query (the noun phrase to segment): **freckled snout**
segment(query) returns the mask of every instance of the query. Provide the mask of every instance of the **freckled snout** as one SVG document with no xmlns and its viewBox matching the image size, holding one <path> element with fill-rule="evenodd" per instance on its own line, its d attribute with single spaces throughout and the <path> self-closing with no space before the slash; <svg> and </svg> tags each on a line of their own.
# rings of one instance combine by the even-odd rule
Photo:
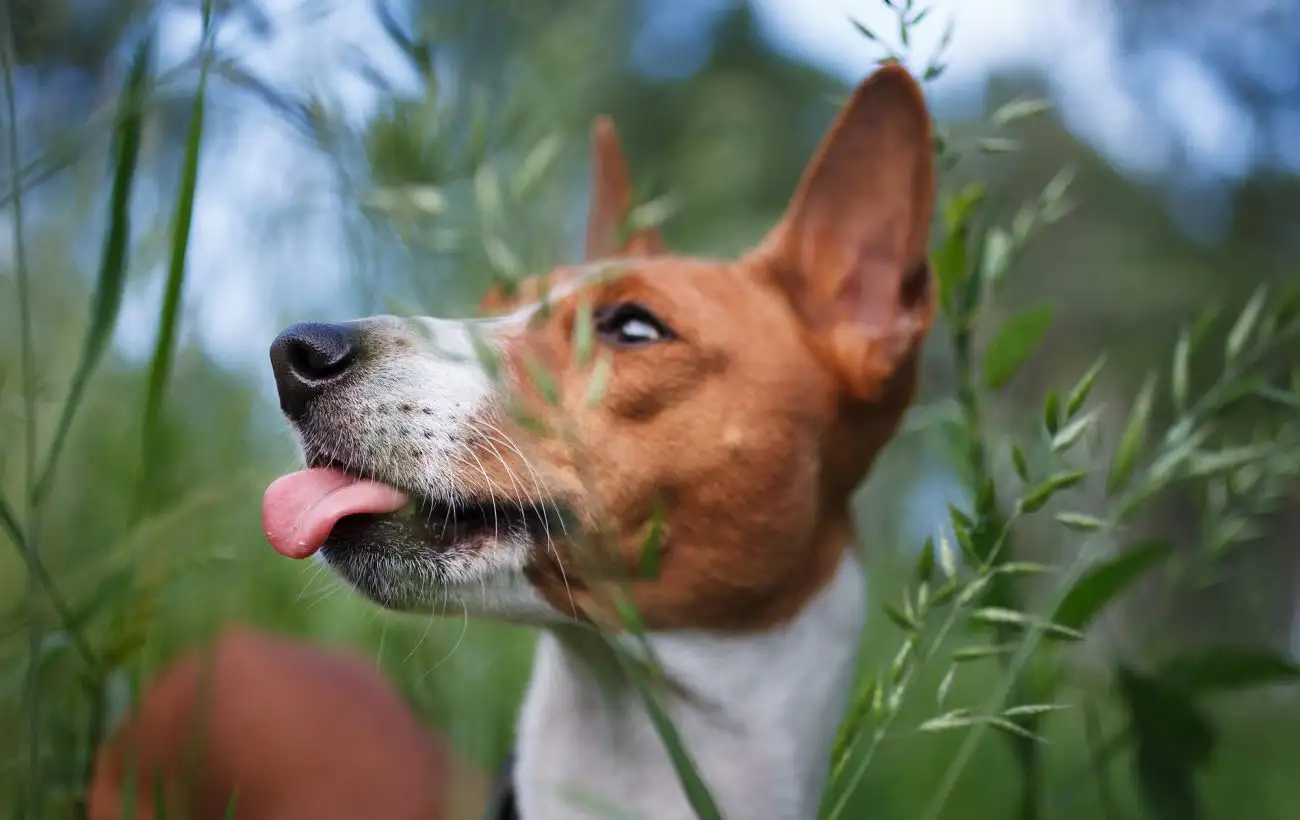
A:
<svg viewBox="0 0 1300 820">
<path fill-rule="evenodd" d="M 342 381 L 358 358 L 361 347 L 361 334 L 355 326 L 344 324 L 305 322 L 292 325 L 274 339 L 270 349 L 270 358 L 282 410 L 291 420 L 298 421 L 306 415 L 309 404 L 333 385 Z"/>
</svg>

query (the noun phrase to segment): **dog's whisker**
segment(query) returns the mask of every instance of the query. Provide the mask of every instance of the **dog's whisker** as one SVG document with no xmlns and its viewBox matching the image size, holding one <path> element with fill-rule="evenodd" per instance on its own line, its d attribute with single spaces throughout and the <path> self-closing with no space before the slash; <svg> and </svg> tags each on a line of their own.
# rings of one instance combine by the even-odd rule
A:
<svg viewBox="0 0 1300 820">
<path fill-rule="evenodd" d="M 500 529 L 499 518 L 496 503 L 496 494 L 497 486 L 474 451 L 473 447 L 461 442 L 458 446 L 459 451 L 467 452 L 473 458 L 479 472 L 483 476 L 492 508 L 493 518 L 493 535 L 496 540 L 500 541 Z"/>
<path fill-rule="evenodd" d="M 549 499 L 550 505 L 554 508 L 564 536 L 568 537 L 567 526 L 552 493 L 545 492 L 537 470 L 528 458 L 514 442 L 499 428 L 489 422 L 483 421 L 483 425 L 489 432 L 487 438 L 510 448 L 518 457 L 523 465 L 530 471 L 534 485 L 539 494 Z M 543 532 L 548 553 L 554 558 L 571 608 L 576 609 L 566 567 L 552 537 L 549 517 L 546 513 L 544 503 L 539 507 L 535 501 L 533 507 L 541 515 L 543 523 Z M 499 460 L 509 471 L 509 467 L 494 446 L 492 447 Z"/>
<path fill-rule="evenodd" d="M 422 682 L 428 678 L 433 672 L 449 660 L 460 647 L 464 639 L 468 632 L 469 616 L 469 611 L 467 607 L 462 604 L 462 626 L 461 631 L 452 647 L 448 650 L 442 658 L 425 671 L 421 678 Z"/>
<path fill-rule="evenodd" d="M 412 659 L 424 643 L 429 634 L 433 624 L 433 616 L 426 619 L 425 627 L 418 640 L 401 662 L 403 666 Z"/>
</svg>

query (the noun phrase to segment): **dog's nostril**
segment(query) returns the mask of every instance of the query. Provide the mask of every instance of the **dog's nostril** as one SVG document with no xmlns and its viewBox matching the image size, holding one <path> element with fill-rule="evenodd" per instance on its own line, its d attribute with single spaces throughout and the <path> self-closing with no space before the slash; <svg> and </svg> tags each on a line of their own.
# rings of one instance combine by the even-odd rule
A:
<svg viewBox="0 0 1300 820">
<path fill-rule="evenodd" d="M 351 346 L 346 344 L 322 344 L 313 339 L 294 339 L 289 344 L 288 353 L 289 365 L 300 377 L 312 379 L 330 379 L 346 370 L 354 356 Z"/>
<path fill-rule="evenodd" d="M 270 356 L 282 410 L 293 419 L 302 418 L 310 401 L 343 377 L 356 360 L 360 349 L 358 332 L 349 325 L 318 323 L 300 323 L 289 327 L 276 338 L 271 347 Z"/>
</svg>

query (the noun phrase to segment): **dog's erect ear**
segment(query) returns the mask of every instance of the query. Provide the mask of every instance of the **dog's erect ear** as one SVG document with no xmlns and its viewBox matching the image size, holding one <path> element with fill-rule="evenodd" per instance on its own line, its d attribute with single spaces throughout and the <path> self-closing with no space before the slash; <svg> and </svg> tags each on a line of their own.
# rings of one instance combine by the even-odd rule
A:
<svg viewBox="0 0 1300 820">
<path fill-rule="evenodd" d="M 930 118 L 920 85 L 903 67 L 893 64 L 881 68 L 857 87 L 810 164 L 784 217 L 755 254 L 780 280 L 831 354 L 850 394 L 862 400 L 875 399 L 886 380 L 913 353 L 933 318 L 933 297 L 926 257 L 935 186 L 934 152 Z"/>
<path fill-rule="evenodd" d="M 618 136 L 611 118 L 600 116 L 594 121 L 591 134 L 590 202 L 587 220 L 584 260 L 593 261 L 620 256 L 649 256 L 662 253 L 664 248 L 660 233 L 654 228 L 629 229 L 628 221 L 635 204 L 633 186 Z M 541 282 L 529 279 L 519 282 L 515 291 L 508 294 L 500 287 L 493 287 L 480 301 L 480 311 L 487 315 L 498 315 L 524 303 L 537 300 L 541 294 Z"/>
<path fill-rule="evenodd" d="M 616 256 L 647 256 L 662 252 L 663 244 L 659 232 L 652 227 L 629 231 L 627 221 L 634 206 L 633 186 L 617 133 L 611 119 L 602 115 L 593 122 L 591 137 L 591 165 L 590 200 L 587 224 L 585 259 L 589 261 Z"/>
</svg>

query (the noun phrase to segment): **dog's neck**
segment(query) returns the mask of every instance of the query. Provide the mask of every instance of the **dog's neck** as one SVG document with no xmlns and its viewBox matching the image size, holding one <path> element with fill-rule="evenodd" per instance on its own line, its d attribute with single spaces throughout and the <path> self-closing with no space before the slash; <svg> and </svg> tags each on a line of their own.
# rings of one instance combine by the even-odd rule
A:
<svg viewBox="0 0 1300 820">
<path fill-rule="evenodd" d="M 752 634 L 733 635 L 683 631 L 652 634 L 649 640 L 661 668 L 686 694 L 663 693 L 660 697 L 724 816 L 798 820 L 815 816 L 824 786 L 831 745 L 853 681 L 866 600 L 864 575 L 852 551 L 846 551 L 832 579 L 795 619 L 777 628 Z M 521 715 L 515 779 L 523 820 L 611 816 L 664 820 L 695 818 L 662 743 L 635 688 L 620 672 L 602 636 L 570 626 L 546 631 L 539 643 L 533 676 Z"/>
</svg>

